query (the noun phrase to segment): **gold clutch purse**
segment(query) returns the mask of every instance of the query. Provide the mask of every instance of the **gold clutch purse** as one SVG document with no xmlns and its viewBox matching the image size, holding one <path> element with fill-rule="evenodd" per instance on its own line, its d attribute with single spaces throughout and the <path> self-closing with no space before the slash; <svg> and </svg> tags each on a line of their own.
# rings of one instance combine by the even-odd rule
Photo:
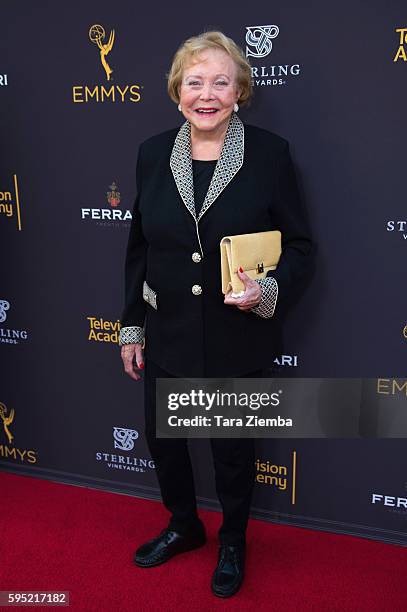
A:
<svg viewBox="0 0 407 612">
<path fill-rule="evenodd" d="M 281 232 L 277 230 L 270 231 L 230 236 L 223 237 L 220 243 L 221 257 L 222 291 L 225 294 L 232 289 L 232 297 L 240 297 L 244 291 L 244 285 L 238 276 L 237 270 L 240 265 L 246 274 L 253 280 L 261 278 L 265 278 L 268 271 L 276 269 L 281 253 Z"/>
</svg>

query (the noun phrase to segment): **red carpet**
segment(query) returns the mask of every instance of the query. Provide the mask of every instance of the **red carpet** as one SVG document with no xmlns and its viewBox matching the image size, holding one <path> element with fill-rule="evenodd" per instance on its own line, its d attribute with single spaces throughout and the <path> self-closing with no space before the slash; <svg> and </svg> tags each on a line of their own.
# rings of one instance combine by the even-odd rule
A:
<svg viewBox="0 0 407 612">
<path fill-rule="evenodd" d="M 407 570 L 407 552 L 405 548 L 352 537 L 251 521 L 248 533 L 248 555 L 246 580 L 240 592 L 229 600 L 220 600 L 210 593 L 210 579 L 217 557 L 216 533 L 220 520 L 220 514 L 207 511 L 199 512 L 207 527 L 209 541 L 205 547 L 177 557 L 157 568 L 141 569 L 132 564 L 132 554 L 139 544 L 158 533 L 167 523 L 167 513 L 159 503 L 116 494 L 0 472 L 1 503 L 0 590 L 61 590 L 70 592 L 71 604 L 69 609 L 104 612 L 134 611 L 233 610 L 313 611 L 398 612 L 407 608 L 406 582 Z"/>
</svg>

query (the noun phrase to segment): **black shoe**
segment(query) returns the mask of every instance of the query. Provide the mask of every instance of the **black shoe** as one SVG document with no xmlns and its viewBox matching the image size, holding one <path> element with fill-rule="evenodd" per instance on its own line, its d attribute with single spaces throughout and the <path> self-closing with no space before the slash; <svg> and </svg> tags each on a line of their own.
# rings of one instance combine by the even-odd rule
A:
<svg viewBox="0 0 407 612">
<path fill-rule="evenodd" d="M 218 564 L 213 575 L 211 587 L 213 593 L 217 596 L 226 598 L 235 594 L 239 589 L 243 581 L 244 575 L 245 553 L 245 545 L 236 546 L 238 545 L 221 545 L 219 551 Z"/>
<path fill-rule="evenodd" d="M 145 543 L 137 549 L 134 558 L 134 562 L 141 567 L 152 567 L 164 563 L 174 556 L 180 553 L 190 551 L 204 545 L 206 541 L 205 530 L 203 526 L 187 535 L 180 534 L 168 528 L 164 529 L 157 537 Z"/>
</svg>

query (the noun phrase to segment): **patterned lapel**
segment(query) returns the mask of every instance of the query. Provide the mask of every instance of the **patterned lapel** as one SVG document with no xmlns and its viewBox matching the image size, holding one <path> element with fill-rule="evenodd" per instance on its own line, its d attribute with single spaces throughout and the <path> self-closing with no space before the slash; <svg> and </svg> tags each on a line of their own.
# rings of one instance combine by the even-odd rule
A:
<svg viewBox="0 0 407 612">
<path fill-rule="evenodd" d="M 244 125 L 237 115 L 233 112 L 229 123 L 220 157 L 217 163 L 205 198 L 198 219 L 196 216 L 194 198 L 193 177 L 190 134 L 191 124 L 187 121 L 182 125 L 175 139 L 170 160 L 170 165 L 176 185 L 182 200 L 197 223 L 233 178 L 242 166 L 244 158 Z"/>
</svg>

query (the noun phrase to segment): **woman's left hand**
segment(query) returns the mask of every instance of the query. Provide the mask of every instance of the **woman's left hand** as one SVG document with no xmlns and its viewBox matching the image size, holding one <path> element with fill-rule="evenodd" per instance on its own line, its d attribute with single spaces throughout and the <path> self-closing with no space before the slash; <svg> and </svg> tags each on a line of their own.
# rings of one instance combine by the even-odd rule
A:
<svg viewBox="0 0 407 612">
<path fill-rule="evenodd" d="M 242 272 L 238 269 L 237 273 L 239 277 L 245 285 L 244 295 L 239 298 L 235 298 L 231 297 L 232 291 L 230 291 L 225 295 L 224 302 L 226 304 L 233 305 L 244 311 L 248 311 L 259 304 L 261 297 L 261 287 L 257 282 L 253 280 L 244 272 Z"/>
</svg>

